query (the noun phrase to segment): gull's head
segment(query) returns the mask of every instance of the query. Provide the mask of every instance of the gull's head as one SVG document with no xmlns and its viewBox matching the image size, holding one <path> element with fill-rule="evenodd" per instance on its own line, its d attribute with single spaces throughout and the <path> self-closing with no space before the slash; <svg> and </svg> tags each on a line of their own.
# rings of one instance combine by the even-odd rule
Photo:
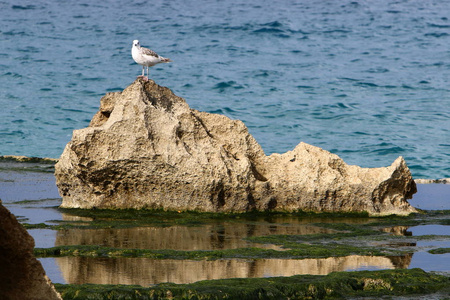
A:
<svg viewBox="0 0 450 300">
<path fill-rule="evenodd" d="M 140 47 L 140 44 L 138 40 L 134 40 L 133 43 L 133 47 Z"/>
</svg>

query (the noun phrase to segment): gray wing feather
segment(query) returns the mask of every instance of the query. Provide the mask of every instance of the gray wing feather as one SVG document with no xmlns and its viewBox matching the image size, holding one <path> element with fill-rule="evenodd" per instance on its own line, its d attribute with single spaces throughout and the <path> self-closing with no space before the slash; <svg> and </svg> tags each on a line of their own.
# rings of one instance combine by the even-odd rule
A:
<svg viewBox="0 0 450 300">
<path fill-rule="evenodd" d="M 159 55 L 155 52 L 152 50 L 147 48 L 141 47 L 142 54 L 150 56 L 159 57 Z"/>
</svg>

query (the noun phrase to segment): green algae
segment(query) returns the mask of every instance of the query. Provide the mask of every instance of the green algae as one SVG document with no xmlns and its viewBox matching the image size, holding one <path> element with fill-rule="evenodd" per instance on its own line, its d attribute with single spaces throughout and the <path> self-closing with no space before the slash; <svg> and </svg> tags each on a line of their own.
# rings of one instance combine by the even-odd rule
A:
<svg viewBox="0 0 450 300">
<path fill-rule="evenodd" d="M 429 253 L 434 254 L 443 254 L 450 253 L 450 248 L 435 248 L 437 249 L 432 249 L 428 251 Z"/>
<path fill-rule="evenodd" d="M 119 228 L 123 228 L 156 226 L 160 227 L 177 226 L 200 226 L 224 222 L 255 223 L 259 222 L 274 223 L 280 223 L 280 219 L 286 219 L 286 224 L 296 220 L 308 220 L 309 224 L 316 224 L 322 227 L 340 231 L 349 230 L 358 235 L 372 235 L 375 229 L 394 225 L 401 226 L 413 226 L 431 224 L 449 225 L 449 220 L 450 211 L 430 211 L 403 216 L 368 217 L 367 213 L 316 213 L 299 211 L 295 213 L 279 212 L 257 212 L 235 213 L 216 213 L 189 211 L 177 212 L 178 211 L 121 209 L 90 209 L 58 208 L 54 207 L 62 213 L 69 216 L 81 217 L 90 221 L 75 221 L 49 220 L 46 228 L 56 230 L 75 228 L 86 229 Z M 27 229 L 43 228 L 43 225 L 26 224 Z M 33 200 L 27 200 L 31 205 Z"/>
<path fill-rule="evenodd" d="M 201 259 L 246 258 L 254 259 L 263 258 L 291 258 L 295 259 L 310 258 L 340 257 L 351 255 L 380 256 L 398 256 L 417 251 L 413 247 L 417 240 L 428 240 L 438 238 L 446 239 L 450 237 L 433 235 L 415 236 L 394 235 L 388 231 L 382 230 L 394 225 L 409 226 L 413 221 L 415 225 L 425 223 L 428 214 L 420 214 L 404 217 L 395 216 L 371 218 L 363 218 L 359 215 L 352 214 L 353 219 L 338 217 L 333 219 L 330 214 L 325 218 L 329 223 L 323 222 L 324 218 L 307 213 L 308 224 L 318 227 L 329 229 L 329 233 L 302 234 L 274 234 L 248 237 L 244 239 L 250 243 L 277 245 L 284 251 L 256 248 L 224 249 L 220 250 L 188 251 L 135 249 L 122 249 L 88 245 L 61 246 L 45 249 L 36 249 L 36 255 L 41 257 L 58 256 L 130 257 L 147 257 L 157 259 Z M 159 226 L 165 227 L 172 226 L 201 226 L 206 225 L 239 222 L 247 224 L 257 224 L 261 222 L 280 224 L 280 220 L 287 221 L 305 218 L 305 214 L 265 213 L 228 214 L 188 212 L 179 213 L 156 210 L 77 210 L 70 209 L 69 211 L 86 219 L 81 221 L 51 221 L 60 223 L 56 225 L 42 223 L 38 224 L 23 224 L 28 229 L 42 229 L 65 230 L 73 228 L 79 228 L 84 229 L 144 227 Z M 442 211 L 429 214 L 440 218 L 434 219 L 434 225 L 440 220 L 445 219 L 449 211 Z M 354 223 L 346 222 L 349 220 L 358 221 Z"/>
<path fill-rule="evenodd" d="M 0 156 L 0 170 L 26 172 L 35 172 L 54 173 L 54 166 L 57 160 L 56 159 L 48 158 L 29 157 L 21 156 Z"/>
<path fill-rule="evenodd" d="M 62 213 L 79 217 L 89 218 L 99 221 L 107 221 L 116 224 L 121 227 L 121 223 L 126 223 L 131 220 L 135 221 L 136 226 L 145 225 L 150 226 L 171 226 L 176 225 L 195 226 L 213 223 L 220 221 L 252 222 L 263 221 L 271 223 L 278 218 L 283 217 L 288 217 L 292 219 L 321 218 L 327 218 L 332 217 L 336 219 L 342 218 L 346 220 L 358 218 L 365 219 L 369 218 L 367 213 L 319 213 L 305 212 L 301 211 L 294 213 L 270 211 L 262 212 L 255 211 L 239 213 L 219 213 L 191 211 L 168 211 L 156 209 L 91 209 L 59 208 Z"/>
<path fill-rule="evenodd" d="M 335 257 L 351 255 L 359 255 L 382 256 L 386 255 L 386 252 L 373 249 L 344 245 L 332 245 L 334 247 L 317 245 L 301 244 L 294 249 L 290 249 L 283 251 L 279 251 L 271 249 L 265 249 L 253 247 L 249 248 L 226 249 L 220 250 L 198 250 L 188 251 L 165 249 L 158 250 L 148 249 L 127 249 L 107 247 L 92 245 L 77 245 L 59 246 L 48 248 L 35 248 L 34 253 L 36 257 L 61 257 L 66 256 L 89 257 L 141 257 L 155 259 L 179 259 L 200 260 L 204 259 L 211 260 L 236 258 L 245 259 L 259 259 L 266 258 L 289 259 L 318 258 Z M 394 256 L 397 253 L 389 253 Z"/>
<path fill-rule="evenodd" d="M 40 204 L 48 202 L 59 201 L 62 199 L 58 198 L 43 198 L 45 199 L 30 200 L 26 200 L 16 201 L 10 204 L 16 205 L 31 204 Z"/>
<path fill-rule="evenodd" d="M 54 227 L 52 226 L 50 226 L 44 223 L 31 224 L 27 223 L 22 223 L 22 225 L 25 229 L 29 230 L 30 229 L 54 229 Z M 51 227 L 53 228 L 50 228 Z"/>
<path fill-rule="evenodd" d="M 29 163 L 41 163 L 53 165 L 59 160 L 52 158 L 31 157 L 24 156 L 6 155 L 1 155 L 0 158 L 0 162 L 8 162 Z"/>
<path fill-rule="evenodd" d="M 300 211 L 295 213 L 279 212 L 262 212 L 228 213 L 214 213 L 208 212 L 186 211 L 180 212 L 149 209 L 87 209 L 61 208 L 53 207 L 68 216 L 80 217 L 88 221 L 79 221 L 49 220 L 44 224 L 23 224 L 27 229 L 46 228 L 46 229 L 59 230 L 76 228 L 81 229 L 97 229 L 147 227 L 192 226 L 192 227 L 216 224 L 223 222 L 231 223 L 232 222 L 249 224 L 262 222 L 269 223 L 280 223 L 279 219 L 286 219 L 286 223 L 297 220 L 311 220 L 311 223 L 322 220 L 331 218 L 337 222 L 357 221 L 366 222 L 371 219 L 364 213 L 340 213 L 336 214 L 326 213 L 318 213 L 304 212 Z"/>
<path fill-rule="evenodd" d="M 368 297 L 422 295 L 428 295 L 438 293 L 438 295 L 448 295 L 450 281 L 450 277 L 425 272 L 420 269 L 402 270 L 365 271 L 353 272 L 336 272 L 325 276 L 317 275 L 300 275 L 289 277 L 255 278 L 242 278 L 202 281 L 190 284 L 176 284 L 166 283 L 148 287 L 132 285 L 96 285 L 90 284 L 74 285 L 54 284 L 65 300 L 74 299 L 203 299 L 326 299 L 345 299 L 359 297 Z"/>
</svg>

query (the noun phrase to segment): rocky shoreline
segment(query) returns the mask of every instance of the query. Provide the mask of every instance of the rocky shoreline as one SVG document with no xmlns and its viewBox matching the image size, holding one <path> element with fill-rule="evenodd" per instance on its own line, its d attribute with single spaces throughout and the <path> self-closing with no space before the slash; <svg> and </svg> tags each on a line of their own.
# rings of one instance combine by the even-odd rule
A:
<svg viewBox="0 0 450 300">
<path fill-rule="evenodd" d="M 418 184 L 450 184 L 450 178 L 444 178 L 440 179 L 415 179 L 415 182 Z"/>
</svg>

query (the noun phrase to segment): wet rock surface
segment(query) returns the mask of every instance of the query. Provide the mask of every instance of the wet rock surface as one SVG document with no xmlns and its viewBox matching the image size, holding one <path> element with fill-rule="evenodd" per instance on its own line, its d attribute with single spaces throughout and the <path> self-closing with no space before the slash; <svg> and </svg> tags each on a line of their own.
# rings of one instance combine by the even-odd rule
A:
<svg viewBox="0 0 450 300">
<path fill-rule="evenodd" d="M 35 257 L 33 253 L 34 245 L 34 240 L 19 223 L 13 214 L 12 214 L 4 207 L 0 200 L 0 299 L 8 299 L 12 300 L 17 299 L 23 300 L 30 299 L 62 299 L 47 276 L 41 264 Z"/>
<path fill-rule="evenodd" d="M 390 166 L 382 168 L 364 168 L 348 165 L 339 157 L 320 148 L 301 143 L 293 150 L 282 154 L 265 155 L 261 147 L 249 133 L 243 122 L 221 115 L 202 112 L 190 108 L 185 100 L 173 94 L 171 90 L 152 82 L 138 79 L 122 92 L 108 93 L 101 100 L 100 109 L 87 128 L 76 130 L 55 167 L 55 173 L 58 189 L 63 199 L 62 208 L 159 208 L 173 210 L 193 210 L 215 212 L 241 212 L 253 210 L 267 210 L 333 212 L 367 212 L 372 215 L 407 214 L 416 211 L 407 202 L 417 190 L 405 161 L 400 157 Z"/>
</svg>

